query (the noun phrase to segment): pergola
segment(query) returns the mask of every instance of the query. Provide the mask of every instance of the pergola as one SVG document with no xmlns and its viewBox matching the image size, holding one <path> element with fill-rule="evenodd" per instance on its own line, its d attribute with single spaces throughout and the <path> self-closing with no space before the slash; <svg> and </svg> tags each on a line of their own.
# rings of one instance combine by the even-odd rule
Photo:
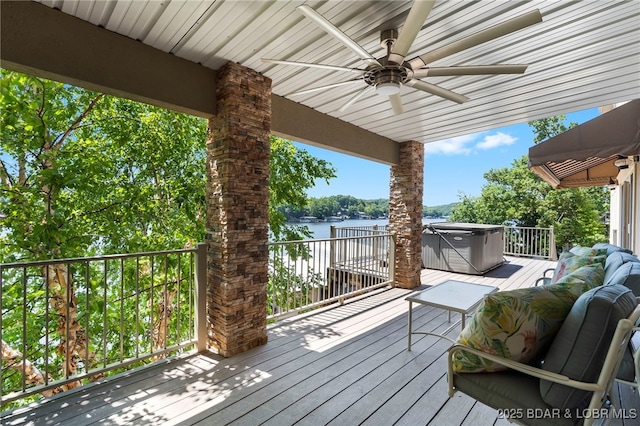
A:
<svg viewBox="0 0 640 426">
<path fill-rule="evenodd" d="M 270 133 L 391 165 L 390 226 L 396 237 L 396 283 L 408 289 L 419 285 L 423 152 L 424 143 L 560 114 L 640 98 L 640 3 L 635 1 L 567 2 L 563 1 L 497 2 L 437 1 L 408 52 L 409 58 L 437 48 L 537 8 L 543 17 L 540 23 L 437 60 L 433 66 L 530 64 L 523 75 L 429 77 L 425 80 L 470 98 L 462 105 L 409 87 L 402 87 L 403 114 L 394 114 L 387 98 L 370 91 L 343 112 L 339 108 L 362 87 L 346 85 L 302 95 L 294 92 L 352 79 L 348 72 L 263 63 L 262 57 L 356 68 L 364 65 L 359 58 L 295 9 L 302 1 L 138 1 L 46 0 L 42 1 L 1 1 L 1 66 L 7 68 L 209 118 L 212 137 L 207 143 L 208 167 L 207 209 L 209 346 L 228 356 L 267 341 L 265 324 L 267 264 L 268 137 Z M 406 1 L 311 1 L 307 4 L 378 59 L 386 53 L 379 40 L 381 30 L 401 29 L 413 2 Z"/>
</svg>

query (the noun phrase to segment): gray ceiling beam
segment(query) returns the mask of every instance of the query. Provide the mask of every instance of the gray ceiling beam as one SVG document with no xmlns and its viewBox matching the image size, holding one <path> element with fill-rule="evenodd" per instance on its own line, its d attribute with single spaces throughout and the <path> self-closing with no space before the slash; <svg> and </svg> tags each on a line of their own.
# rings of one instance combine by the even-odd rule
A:
<svg viewBox="0 0 640 426">
<path fill-rule="evenodd" d="M 272 132 L 276 135 L 288 139 L 297 141 L 370 160 L 390 165 L 399 163 L 399 143 L 346 122 L 319 112 L 313 109 L 280 96 L 272 95 Z"/>
<path fill-rule="evenodd" d="M 83 87 L 92 90 L 207 118 L 216 114 L 215 84 L 216 72 L 199 64 L 177 57 L 35 2 L 27 1 L 0 1 L 0 67 Z M 272 131 L 275 135 L 387 164 L 397 164 L 399 147 L 396 142 L 281 97 L 272 95 Z"/>
<path fill-rule="evenodd" d="M 215 71 L 147 46 L 142 43 L 106 30 L 46 6 L 30 1 L 2 1 L 0 28 L 0 65 L 5 68 L 86 88 L 92 90 L 201 116 L 213 115 L 216 111 L 215 88 Z"/>
</svg>

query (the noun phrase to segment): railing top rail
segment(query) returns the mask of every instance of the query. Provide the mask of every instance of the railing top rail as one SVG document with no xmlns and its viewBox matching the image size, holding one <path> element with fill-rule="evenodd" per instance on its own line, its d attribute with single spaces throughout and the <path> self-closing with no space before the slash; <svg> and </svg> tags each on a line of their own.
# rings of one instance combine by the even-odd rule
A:
<svg viewBox="0 0 640 426">
<path fill-rule="evenodd" d="M 388 226 L 389 225 L 383 224 L 385 225 L 369 225 L 351 226 L 347 226 L 343 227 L 339 226 L 336 226 L 336 229 L 354 229 L 358 230 L 365 229 L 384 228 Z"/>
<path fill-rule="evenodd" d="M 147 252 L 143 252 L 124 254 L 120 254 L 104 255 L 88 257 L 55 259 L 32 261 L 25 261 L 9 263 L 1 263 L 0 268 L 14 268 L 21 267 L 42 266 L 52 264 L 70 263 L 96 261 L 117 259 L 156 256 L 169 254 L 186 253 L 197 253 L 197 247 L 192 248 L 171 250 Z"/>
<path fill-rule="evenodd" d="M 393 235 L 389 233 L 383 233 L 381 230 L 380 233 L 373 235 L 366 235 L 346 237 L 331 238 L 319 239 L 299 240 L 291 241 L 271 242 L 268 244 L 269 246 L 284 245 L 288 245 L 309 243 L 332 242 L 344 240 L 370 239 L 373 238 L 381 238 L 391 236 Z"/>
<path fill-rule="evenodd" d="M 505 224 L 504 228 L 517 229 L 524 229 L 543 230 L 550 230 L 554 228 L 552 227 L 533 227 L 515 226 L 506 226 Z"/>
</svg>

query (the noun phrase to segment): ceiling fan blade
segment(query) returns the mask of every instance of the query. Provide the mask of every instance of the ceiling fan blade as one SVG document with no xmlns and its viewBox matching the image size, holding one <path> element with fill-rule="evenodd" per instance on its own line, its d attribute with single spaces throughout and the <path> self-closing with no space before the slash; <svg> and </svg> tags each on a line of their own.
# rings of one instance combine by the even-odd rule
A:
<svg viewBox="0 0 640 426">
<path fill-rule="evenodd" d="M 365 73 L 366 70 L 354 68 L 344 67 L 324 64 L 304 63 L 305 62 L 288 61 L 272 59 L 262 58 L 261 61 L 265 63 L 269 63 L 283 65 L 289 65 L 296 66 L 313 68 L 317 68 L 340 71 L 344 71 L 356 73 Z"/>
<path fill-rule="evenodd" d="M 421 68 L 433 62 L 461 51 L 481 44 L 535 24 L 543 21 L 539 10 L 534 10 L 471 35 L 422 55 L 416 58 L 412 59 L 409 63 L 414 70 Z"/>
<path fill-rule="evenodd" d="M 421 79 L 426 77 L 445 76 L 472 75 L 487 75 L 510 74 L 523 74 L 529 65 L 523 64 L 508 64 L 506 65 L 480 65 L 462 66 L 440 67 L 431 67 L 415 70 L 413 74 L 413 78 Z"/>
<path fill-rule="evenodd" d="M 470 99 L 465 96 L 461 95 L 454 92 L 426 82 L 414 79 L 412 79 L 405 83 L 406 85 L 425 92 L 450 100 L 457 103 L 462 104 Z"/>
<path fill-rule="evenodd" d="M 350 80 L 342 82 L 317 87 L 291 93 L 288 96 L 302 95 L 333 88 L 351 84 L 356 83 L 362 83 L 364 79 L 353 79 L 355 80 Z"/>
<path fill-rule="evenodd" d="M 309 6 L 305 5 L 300 5 L 297 9 L 308 18 L 315 22 L 317 25 L 330 35 L 342 43 L 351 50 L 356 53 L 356 55 L 369 64 L 380 65 L 378 61 L 368 52 L 339 29 Z"/>
<path fill-rule="evenodd" d="M 399 115 L 403 114 L 404 110 L 402 102 L 401 96 L 398 92 L 397 94 L 389 96 L 389 100 L 391 104 L 392 108 L 393 111 L 395 115 Z"/>
<path fill-rule="evenodd" d="M 349 107 L 359 100 L 361 97 L 365 95 L 367 91 L 372 87 L 370 86 L 366 86 L 366 87 L 359 91 L 342 106 L 342 107 L 337 111 L 342 112 L 346 111 Z"/>
<path fill-rule="evenodd" d="M 433 0 L 426 1 L 422 0 L 415 0 L 397 39 L 392 48 L 388 60 L 397 64 L 402 64 L 409 50 L 422 26 L 425 22 L 435 3 Z"/>
</svg>

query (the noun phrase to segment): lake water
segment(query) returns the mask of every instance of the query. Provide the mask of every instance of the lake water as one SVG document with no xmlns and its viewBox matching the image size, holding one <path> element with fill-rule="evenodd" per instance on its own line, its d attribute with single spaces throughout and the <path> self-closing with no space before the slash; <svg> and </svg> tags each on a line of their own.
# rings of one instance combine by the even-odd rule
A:
<svg viewBox="0 0 640 426">
<path fill-rule="evenodd" d="M 350 227 L 371 226 L 376 225 L 381 226 L 388 225 L 388 219 L 352 219 L 339 222 L 328 222 L 304 223 L 313 233 L 313 239 L 323 239 L 330 238 L 330 226 L 341 227 Z M 431 219 L 423 218 L 423 224 L 446 221 L 447 220 L 442 218 L 436 219 Z"/>
</svg>

